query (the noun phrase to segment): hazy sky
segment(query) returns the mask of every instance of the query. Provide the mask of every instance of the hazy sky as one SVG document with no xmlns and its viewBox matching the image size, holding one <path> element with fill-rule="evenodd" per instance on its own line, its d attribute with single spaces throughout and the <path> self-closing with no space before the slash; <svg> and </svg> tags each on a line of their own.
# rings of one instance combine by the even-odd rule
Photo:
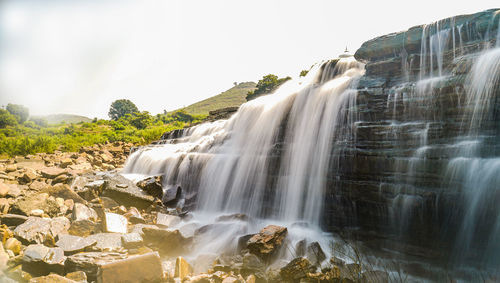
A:
<svg viewBox="0 0 500 283">
<path fill-rule="evenodd" d="M 307 69 L 316 62 L 335 57 L 343 51 L 346 45 L 353 52 L 364 42 L 374 37 L 458 14 L 471 13 L 499 6 L 498 0 L 452 1 L 322 1 L 318 0 L 298 1 L 269 1 L 147 0 L 128 1 L 124 0 L 0 0 L 0 105 L 15 103 L 27 105 L 33 114 L 66 113 L 79 114 L 91 117 L 105 117 L 112 101 L 122 98 L 129 98 L 142 110 L 147 110 L 154 114 L 167 110 L 173 110 L 217 94 L 231 87 L 233 82 L 256 81 L 264 75 L 272 73 L 282 76 L 297 76 L 302 69 Z"/>
</svg>

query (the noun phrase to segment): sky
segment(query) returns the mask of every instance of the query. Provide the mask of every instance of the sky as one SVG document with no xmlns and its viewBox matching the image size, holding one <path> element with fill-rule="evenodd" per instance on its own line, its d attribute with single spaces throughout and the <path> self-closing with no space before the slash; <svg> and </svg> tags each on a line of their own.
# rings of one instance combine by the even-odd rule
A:
<svg viewBox="0 0 500 283">
<path fill-rule="evenodd" d="M 235 0 L 42 0 L 0 0 L 0 105 L 11 103 L 26 105 L 34 115 L 62 113 L 106 118 L 111 103 L 117 99 L 130 99 L 142 110 L 155 114 L 177 109 L 217 94 L 232 87 L 234 82 L 257 81 L 263 76 L 271 73 L 281 76 L 297 77 L 301 71 L 320 61 L 337 57 L 347 47 L 353 53 L 365 41 L 384 34 L 405 30 L 413 26 L 428 23 L 454 15 L 472 13 L 500 6 L 499 0 L 453 1 L 412 1 L 390 0 L 368 1 L 337 1 L 309 0 L 305 1 Z"/>
</svg>

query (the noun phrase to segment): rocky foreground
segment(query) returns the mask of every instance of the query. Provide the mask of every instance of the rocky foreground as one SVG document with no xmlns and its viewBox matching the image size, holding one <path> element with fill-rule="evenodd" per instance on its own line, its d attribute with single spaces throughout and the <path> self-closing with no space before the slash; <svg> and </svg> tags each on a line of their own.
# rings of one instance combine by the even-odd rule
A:
<svg viewBox="0 0 500 283">
<path fill-rule="evenodd" d="M 347 264 L 336 258 L 328 260 L 317 243 L 296 247 L 298 257 L 283 267 L 276 269 L 268 267 L 282 247 L 287 235 L 287 228 L 273 225 L 265 227 L 260 233 L 243 237 L 240 251 L 230 255 L 222 255 L 213 262 L 208 272 L 194 275 L 190 264 L 181 256 L 189 252 L 194 241 L 210 228 L 209 224 L 190 232 L 170 228 L 191 216 L 182 205 L 176 192 L 162 192 L 161 176 L 150 177 L 135 184 L 116 173 L 122 167 L 131 148 L 132 144 L 114 143 L 84 148 L 78 153 L 39 154 L 0 160 L 0 232 L 3 236 L 0 248 L 0 282 L 351 282 L 355 281 L 374 282 L 387 282 L 387 273 L 376 271 L 361 272 L 360 265 Z M 233 219 L 245 219 L 245 215 L 229 215 L 218 218 L 221 222 Z"/>
</svg>

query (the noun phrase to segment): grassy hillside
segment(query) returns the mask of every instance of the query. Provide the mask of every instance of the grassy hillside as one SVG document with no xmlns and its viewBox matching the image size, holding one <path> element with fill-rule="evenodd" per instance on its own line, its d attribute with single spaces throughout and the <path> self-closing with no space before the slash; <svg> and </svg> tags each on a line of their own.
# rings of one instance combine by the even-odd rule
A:
<svg viewBox="0 0 500 283">
<path fill-rule="evenodd" d="M 204 100 L 198 102 L 181 109 L 190 114 L 195 115 L 208 115 L 209 111 L 215 110 L 227 107 L 239 106 L 245 102 L 246 102 L 246 96 L 249 91 L 253 91 L 256 87 L 256 83 L 252 82 L 244 82 L 246 83 L 241 83 L 228 90 L 217 95 Z"/>
<path fill-rule="evenodd" d="M 48 123 L 49 124 L 54 125 L 59 124 L 63 122 L 67 124 L 77 123 L 82 122 L 90 122 L 93 120 L 89 118 L 84 116 L 69 114 L 50 114 L 52 115 L 40 116 L 36 116 L 36 118 L 40 118 L 45 119 Z"/>
</svg>

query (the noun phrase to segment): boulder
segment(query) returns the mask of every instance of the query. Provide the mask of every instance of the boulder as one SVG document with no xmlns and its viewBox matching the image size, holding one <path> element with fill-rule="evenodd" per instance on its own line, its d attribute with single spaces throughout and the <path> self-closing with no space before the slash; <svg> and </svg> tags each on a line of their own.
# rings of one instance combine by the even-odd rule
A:
<svg viewBox="0 0 500 283">
<path fill-rule="evenodd" d="M 274 225 L 269 225 L 264 228 L 257 234 L 253 236 L 248 240 L 247 245 L 248 249 L 253 253 L 262 258 L 267 258 L 271 256 L 277 250 L 281 247 L 282 243 L 285 238 L 287 234 L 287 229 L 288 228 Z"/>
<path fill-rule="evenodd" d="M 302 257 L 300 257 L 293 260 L 284 267 L 280 269 L 280 276 L 287 282 L 299 282 L 303 278 L 307 278 L 307 273 L 315 271 L 315 269 L 307 259 Z"/>
<path fill-rule="evenodd" d="M 92 250 L 97 251 L 120 251 L 123 249 L 122 245 L 121 234 L 111 233 L 96 233 L 85 238 L 89 240 L 90 241 L 94 241 L 97 243 L 91 247 Z"/>
<path fill-rule="evenodd" d="M 39 244 L 35 244 L 33 245 L 29 245 L 24 251 L 22 259 L 23 270 L 35 276 L 41 276 L 49 274 L 50 272 L 54 272 L 60 274 L 64 274 L 64 264 L 65 258 L 63 250 L 59 248 L 49 248 L 43 245 Z"/>
<path fill-rule="evenodd" d="M 26 172 L 19 178 L 19 182 L 23 184 L 29 184 L 33 182 L 38 176 L 36 173 L 36 171 L 32 169 L 26 169 Z"/>
<path fill-rule="evenodd" d="M 123 216 L 118 214 L 105 212 L 103 222 L 103 229 L 105 232 L 118 233 L 127 233 L 127 227 L 128 223 L 127 218 Z"/>
<path fill-rule="evenodd" d="M 135 224 L 142 223 L 146 223 L 145 219 L 144 219 L 139 211 L 135 207 L 131 207 L 124 215 L 128 220 L 130 223 Z"/>
<path fill-rule="evenodd" d="M 182 235 L 179 230 L 167 230 L 163 229 L 155 228 L 144 227 L 142 230 L 144 234 L 143 237 L 146 244 L 158 249 L 161 253 L 166 255 L 175 256 L 187 251 L 190 247 L 191 242 L 193 238 L 187 238 Z"/>
<path fill-rule="evenodd" d="M 139 255 L 116 261 L 101 264 L 99 270 L 97 277 L 97 283 L 112 282 L 161 282 L 163 278 L 163 271 L 161 261 L 157 252 L 150 253 Z"/>
<path fill-rule="evenodd" d="M 30 189 L 36 191 L 41 191 L 49 187 L 50 186 L 46 183 L 42 181 L 34 180 L 29 186 Z"/>
<path fill-rule="evenodd" d="M 36 217 L 28 217 L 28 219 L 22 224 L 16 227 L 14 234 L 17 238 L 26 243 L 35 243 L 39 244 L 46 243 L 54 244 L 56 236 L 62 233 L 66 233 L 69 227 L 70 227 L 70 223 L 68 219 L 64 217 L 58 217 L 53 219 L 49 219 Z"/>
<path fill-rule="evenodd" d="M 130 183 L 129 184 L 125 184 L 113 182 L 110 181 L 106 186 L 102 194 L 102 196 L 108 197 L 114 200 L 120 204 L 128 207 L 133 206 L 142 209 L 146 208 L 153 204 L 155 198 L 151 196 L 144 192 L 134 185 Z"/>
<path fill-rule="evenodd" d="M 181 281 L 187 276 L 193 272 L 193 269 L 185 259 L 181 257 L 177 257 L 176 259 L 174 276 L 175 278 L 179 278 Z"/>
<path fill-rule="evenodd" d="M 322 263 L 326 258 L 326 256 L 318 242 L 311 242 L 307 247 L 306 254 L 306 258 L 314 265 L 321 265 L 321 261 Z"/>
<path fill-rule="evenodd" d="M 10 212 L 12 213 L 24 215 L 29 216 L 31 211 L 35 209 L 40 209 L 44 211 L 48 215 L 52 217 L 57 216 L 60 211 L 59 206 L 56 202 L 55 199 L 51 199 L 47 193 L 37 193 L 18 200 L 12 205 Z"/>
<path fill-rule="evenodd" d="M 85 273 L 86 272 L 80 271 L 74 271 L 76 272 L 67 273 L 65 277 L 72 280 L 77 282 L 80 283 L 86 283 L 87 281 L 87 277 Z"/>
<path fill-rule="evenodd" d="M 138 182 L 137 181 L 137 186 L 152 196 L 159 199 L 162 199 L 163 195 L 163 188 L 162 184 L 163 180 L 163 175 L 157 175 L 159 176 L 154 176 L 148 177 Z"/>
<path fill-rule="evenodd" d="M 8 173 L 17 171 L 18 168 L 16 164 L 9 164 L 5 166 L 5 172 L 7 172 Z"/>
<path fill-rule="evenodd" d="M 6 197 L 10 189 L 10 187 L 6 184 L 2 182 L 0 182 L 0 197 Z"/>
<path fill-rule="evenodd" d="M 17 226 L 23 224 L 28 218 L 27 216 L 15 214 L 3 214 L 1 215 L 0 216 L 0 220 L 1 224 L 5 224 L 7 226 Z"/>
<path fill-rule="evenodd" d="M 97 243 L 96 239 L 89 238 L 85 238 L 77 236 L 64 234 L 58 236 L 58 241 L 56 242 L 56 246 L 60 247 L 64 252 L 65 255 L 70 255 L 79 252 L 81 252 L 91 247 Z"/>
</svg>

